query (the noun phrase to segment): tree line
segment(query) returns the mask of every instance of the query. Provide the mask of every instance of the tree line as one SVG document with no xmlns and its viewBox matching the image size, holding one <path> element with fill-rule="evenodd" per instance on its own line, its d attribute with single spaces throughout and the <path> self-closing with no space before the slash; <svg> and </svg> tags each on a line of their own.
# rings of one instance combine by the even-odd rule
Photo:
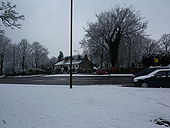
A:
<svg viewBox="0 0 170 128">
<path fill-rule="evenodd" d="M 60 61 L 63 60 L 64 56 L 62 51 L 60 51 L 58 57 L 52 56 L 54 57 L 49 58 L 48 56 L 49 52 L 47 48 L 40 43 L 41 42 L 35 41 L 30 43 L 27 39 L 22 39 L 20 42 L 16 43 L 12 43 L 11 39 L 6 36 L 3 34 L 1 34 L 0 37 L 0 75 L 4 75 L 2 74 L 9 75 L 24 75 L 43 74 L 50 74 L 55 73 L 55 64 Z"/>
<path fill-rule="evenodd" d="M 0 38 L 0 73 L 2 76 L 3 72 L 6 74 L 11 74 L 20 73 L 25 74 L 27 69 L 35 68 L 36 69 L 38 68 L 45 69 L 48 64 L 49 66 L 48 50 L 43 45 L 36 41 L 32 43 L 28 43 L 30 42 L 26 39 L 23 39 L 17 44 L 12 43 L 10 39 L 4 35 L 1 35 Z"/>
<path fill-rule="evenodd" d="M 23 74 L 21 75 L 27 74 L 50 73 L 54 70 L 54 65 L 58 60 L 56 57 L 48 58 L 48 49 L 41 44 L 40 42 L 36 41 L 35 41 L 31 43 L 26 39 L 22 39 L 21 41 L 16 44 L 12 42 L 10 38 L 5 35 L 5 31 L 1 27 L 0 29 L 0 75 L 6 74 L 10 75 Z M 16 10 L 16 5 L 11 3 L 12 2 L 0 2 L 0 12 L 1 26 L 3 25 L 12 29 L 21 29 L 22 25 L 21 27 L 20 21 L 25 19 L 24 15 L 20 15 Z M 62 59 L 62 55 L 60 55 L 59 59 Z"/>
<path fill-rule="evenodd" d="M 139 11 L 136 11 L 132 6 L 126 7 L 121 7 L 120 6 L 104 11 L 102 11 L 98 14 L 96 14 L 96 22 L 88 22 L 86 27 L 84 28 L 85 32 L 84 38 L 80 42 L 81 47 L 83 48 L 85 53 L 88 53 L 92 61 L 98 65 L 100 65 L 100 68 L 120 67 L 127 68 L 132 66 L 137 67 L 142 63 L 142 57 L 148 54 L 159 53 L 164 53 L 168 54 L 170 51 L 170 34 L 165 34 L 158 40 L 151 39 L 149 35 L 145 32 L 148 26 L 148 22 L 145 17 L 142 17 Z"/>
<path fill-rule="evenodd" d="M 100 68 L 108 68 L 121 67 L 125 68 L 132 67 L 139 67 L 143 60 L 148 60 L 146 58 L 150 55 L 161 53 L 166 56 L 169 55 L 170 49 L 170 34 L 163 34 L 158 41 L 150 38 L 146 31 L 148 26 L 148 22 L 145 17 L 142 17 L 139 11 L 136 11 L 132 6 L 126 7 L 121 7 L 119 6 L 105 11 L 102 11 L 98 14 L 96 14 L 96 22 L 88 22 L 85 28 L 85 33 L 84 37 L 80 42 L 81 47 L 84 49 L 84 54 L 88 54 L 93 63 L 100 66 Z M 48 59 L 48 49 L 41 44 L 40 42 L 36 41 L 30 43 L 27 39 L 23 39 L 16 44 L 12 43 L 11 39 L 5 35 L 5 31 L 0 28 L 0 75 L 5 74 L 34 74 L 38 69 L 38 73 L 52 73 L 54 69 L 54 64 L 59 61 L 63 60 L 63 53 L 60 51 L 58 58 L 54 57 Z M 24 15 L 20 15 L 16 10 L 16 5 L 9 2 L 0 2 L 0 14 L 1 24 L 12 29 L 16 28 L 20 29 L 21 27 L 20 20 L 24 20 Z"/>
</svg>

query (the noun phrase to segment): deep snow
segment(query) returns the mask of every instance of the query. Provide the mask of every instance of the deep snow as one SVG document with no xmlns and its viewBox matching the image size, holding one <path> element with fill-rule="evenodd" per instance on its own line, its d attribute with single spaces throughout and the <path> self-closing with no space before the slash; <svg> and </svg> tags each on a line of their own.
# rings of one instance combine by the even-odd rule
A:
<svg viewBox="0 0 170 128">
<path fill-rule="evenodd" d="M 170 88 L 129 88 L 125 87 L 105 86 L 79 86 L 73 87 L 73 90 L 69 89 L 69 86 L 59 86 L 17 85 L 12 85 L 0 84 L 0 128 L 163 128 L 166 126 L 161 126 L 154 124 L 153 120 L 157 118 L 163 118 L 170 121 Z"/>
</svg>

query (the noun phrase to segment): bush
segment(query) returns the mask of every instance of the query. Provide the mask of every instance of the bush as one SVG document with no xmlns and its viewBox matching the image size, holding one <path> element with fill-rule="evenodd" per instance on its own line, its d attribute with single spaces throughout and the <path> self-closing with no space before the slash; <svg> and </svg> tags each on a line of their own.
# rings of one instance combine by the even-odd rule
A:
<svg viewBox="0 0 170 128">
<path fill-rule="evenodd" d="M 27 69 L 26 71 L 26 75 L 33 75 L 42 74 L 46 74 L 46 71 L 42 69 L 38 68 L 30 68 L 32 69 Z"/>
<path fill-rule="evenodd" d="M 26 71 L 21 70 L 17 70 L 16 73 L 16 75 L 33 75 L 42 74 L 46 74 L 46 71 L 42 69 L 38 68 L 30 68 L 28 69 L 24 70 Z"/>
</svg>

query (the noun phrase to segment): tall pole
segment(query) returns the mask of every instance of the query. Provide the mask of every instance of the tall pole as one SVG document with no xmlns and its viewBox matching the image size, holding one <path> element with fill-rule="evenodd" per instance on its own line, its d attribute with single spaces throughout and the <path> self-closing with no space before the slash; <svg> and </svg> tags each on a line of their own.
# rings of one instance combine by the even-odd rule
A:
<svg viewBox="0 0 170 128">
<path fill-rule="evenodd" d="M 70 20 L 70 89 L 72 89 L 72 48 L 73 34 L 73 0 L 71 0 L 71 9 L 70 13 L 71 11 Z"/>
<path fill-rule="evenodd" d="M 80 54 L 78 50 L 74 50 L 75 53 L 76 51 L 79 56 Z"/>
<path fill-rule="evenodd" d="M 15 75 L 15 43 L 13 46 L 13 75 Z"/>
</svg>

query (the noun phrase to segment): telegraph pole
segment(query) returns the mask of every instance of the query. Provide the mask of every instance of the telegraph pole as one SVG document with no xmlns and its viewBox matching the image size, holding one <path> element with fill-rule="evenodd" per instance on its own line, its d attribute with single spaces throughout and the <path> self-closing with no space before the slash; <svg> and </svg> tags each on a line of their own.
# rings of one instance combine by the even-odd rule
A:
<svg viewBox="0 0 170 128">
<path fill-rule="evenodd" d="M 72 80 L 73 82 L 72 77 L 72 49 L 73 35 L 73 0 L 71 0 L 71 9 L 70 13 L 71 11 L 70 20 L 70 89 L 72 89 Z"/>
<path fill-rule="evenodd" d="M 15 76 L 15 43 L 13 46 L 13 73 Z"/>
</svg>

